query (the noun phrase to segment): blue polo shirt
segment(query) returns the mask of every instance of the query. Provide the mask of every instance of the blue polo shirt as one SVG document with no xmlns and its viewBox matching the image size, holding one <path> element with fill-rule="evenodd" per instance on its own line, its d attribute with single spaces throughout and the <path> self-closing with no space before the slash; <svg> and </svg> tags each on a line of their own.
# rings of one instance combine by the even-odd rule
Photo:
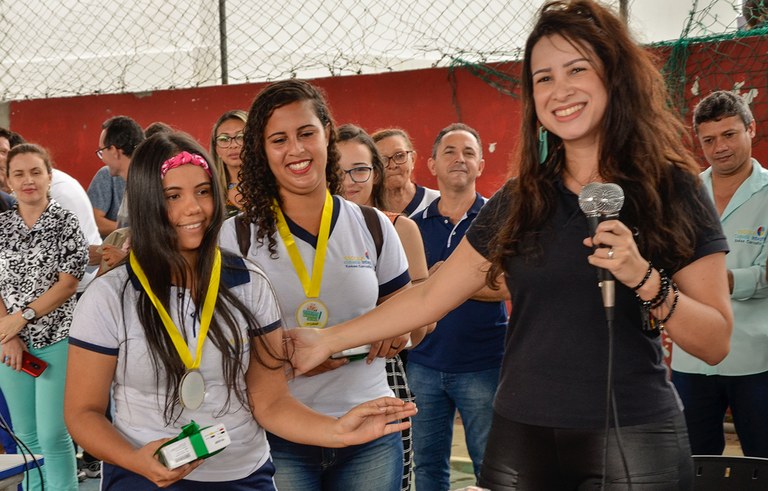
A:
<svg viewBox="0 0 768 491">
<path fill-rule="evenodd" d="M 436 329 L 408 354 L 408 363 L 417 363 L 432 369 L 452 373 L 462 373 L 484 370 L 500 366 L 503 354 L 507 317 L 505 302 L 485 302 L 468 300 L 447 315 L 437 323 Z M 475 202 L 458 223 L 454 225 L 448 217 L 442 216 L 438 209 L 439 198 L 433 201 L 423 212 L 411 217 L 419 226 L 424 243 L 427 261 L 429 267 L 440 261 L 446 260 L 458 245 L 469 227 L 487 200 L 477 193 Z"/>
</svg>

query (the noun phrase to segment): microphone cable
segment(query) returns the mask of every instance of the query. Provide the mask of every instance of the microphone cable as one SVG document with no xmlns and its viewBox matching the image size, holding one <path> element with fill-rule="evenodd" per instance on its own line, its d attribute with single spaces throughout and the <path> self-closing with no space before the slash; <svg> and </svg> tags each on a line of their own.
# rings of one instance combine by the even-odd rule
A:
<svg viewBox="0 0 768 491">
<path fill-rule="evenodd" d="M 622 462 L 627 481 L 628 491 L 632 491 L 632 481 L 621 435 L 618 411 L 613 384 L 614 333 L 613 319 L 611 314 L 607 320 L 608 337 L 607 376 L 606 389 L 605 416 L 602 471 L 601 490 L 605 490 L 606 486 L 608 455 L 608 449 L 610 429 L 610 416 L 613 412 L 614 426 L 619 454 Z"/>
<path fill-rule="evenodd" d="M 29 480 L 30 462 L 27 458 L 27 453 L 34 463 L 39 475 L 41 484 L 41 491 L 45 491 L 45 484 L 41 466 L 34 454 L 24 442 L 16 436 L 3 416 L 0 413 L 0 429 L 8 433 L 17 445 L 19 454 L 21 455 L 24 461 L 25 477 L 25 484 L 24 489 L 30 489 Z"/>
</svg>

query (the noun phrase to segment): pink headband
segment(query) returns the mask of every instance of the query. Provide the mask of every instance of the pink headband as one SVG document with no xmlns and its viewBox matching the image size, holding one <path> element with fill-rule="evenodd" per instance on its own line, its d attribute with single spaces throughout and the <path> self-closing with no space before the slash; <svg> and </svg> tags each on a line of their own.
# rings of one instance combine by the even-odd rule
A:
<svg viewBox="0 0 768 491">
<path fill-rule="evenodd" d="M 195 165 L 202 167 L 211 178 L 212 174 L 209 166 L 205 159 L 200 155 L 196 154 L 192 154 L 186 151 L 183 151 L 178 154 L 168 159 L 162 164 L 160 172 L 162 178 L 164 178 L 168 171 L 179 166 L 188 164 Z"/>
</svg>

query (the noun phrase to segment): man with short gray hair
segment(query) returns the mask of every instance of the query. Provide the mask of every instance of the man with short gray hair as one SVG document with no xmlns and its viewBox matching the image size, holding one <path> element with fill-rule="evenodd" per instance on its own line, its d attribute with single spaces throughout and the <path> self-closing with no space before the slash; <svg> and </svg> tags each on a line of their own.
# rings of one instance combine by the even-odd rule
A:
<svg viewBox="0 0 768 491">
<path fill-rule="evenodd" d="M 442 491 L 449 488 L 449 466 L 454 418 L 458 409 L 463 424 L 467 448 L 476 476 L 479 476 L 493 413 L 492 405 L 498 384 L 506 331 L 507 312 L 503 301 L 509 295 L 502 281 L 498 290 L 485 287 L 438 322 L 435 330 L 409 352 L 407 371 L 409 382 L 420 410 L 412 419 L 416 486 L 417 491 Z M 436 138 L 428 164 L 429 169 L 437 179 L 440 195 L 421 212 L 412 217 L 420 229 L 431 274 L 452 254 L 486 201 L 476 190 L 476 181 L 484 169 L 480 137 L 474 129 L 460 122 L 444 128 Z"/>
</svg>

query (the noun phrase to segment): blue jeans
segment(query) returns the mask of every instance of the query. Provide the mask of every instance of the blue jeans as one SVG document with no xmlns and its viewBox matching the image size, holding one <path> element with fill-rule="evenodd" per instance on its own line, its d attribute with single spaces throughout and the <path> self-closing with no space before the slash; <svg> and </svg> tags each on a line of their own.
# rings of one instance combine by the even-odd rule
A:
<svg viewBox="0 0 768 491">
<path fill-rule="evenodd" d="M 495 413 L 479 485 L 494 491 L 579 490 L 598 490 L 602 479 L 605 435 L 604 429 L 576 429 L 543 427 L 517 423 Z M 648 424 L 620 427 L 621 440 L 628 467 L 633 489 L 637 491 L 652 491 L 691 490 L 693 486 L 693 466 L 683 414 L 677 414 L 669 418 Z M 615 435 L 615 430 L 610 430 L 607 449 L 606 490 L 628 490 L 628 482 Z"/>
<path fill-rule="evenodd" d="M 272 458 L 276 469 L 275 482 L 279 491 L 343 491 L 356 490 L 377 491 L 400 491 L 403 471 L 403 451 L 401 434 L 397 432 L 377 439 L 369 443 L 341 448 L 326 448 L 294 443 L 283 439 L 271 433 L 267 434 L 271 449 Z"/>
<path fill-rule="evenodd" d="M 737 376 L 728 376 L 691 374 L 673 371 L 672 380 L 683 402 L 693 455 L 721 455 L 725 447 L 723 424 L 726 409 L 730 406 L 735 427 L 745 456 L 768 458 L 768 372 L 751 375 Z"/>
<path fill-rule="evenodd" d="M 408 364 L 407 373 L 410 386 L 415 396 L 418 412 L 412 419 L 416 490 L 421 491 L 444 491 L 450 488 L 450 460 L 454 419 L 457 408 L 464 427 L 467 449 L 472 462 L 475 475 L 479 476 L 493 415 L 492 405 L 498 384 L 500 368 L 464 373 L 451 373 L 434 370 L 412 361 Z"/>
<path fill-rule="evenodd" d="M 68 342 L 64 340 L 40 349 L 30 349 L 30 353 L 47 362 L 49 367 L 36 379 L 24 372 L 17 372 L 3 364 L 0 367 L 0 387 L 6 395 L 16 435 L 36 454 L 43 454 L 45 461 L 42 468 L 46 491 L 77 491 L 78 487 L 75 453 L 71 438 L 64 423 L 63 410 L 63 401 L 68 349 Z M 39 489 L 41 485 L 37 470 L 28 473 L 31 489 Z"/>
</svg>

